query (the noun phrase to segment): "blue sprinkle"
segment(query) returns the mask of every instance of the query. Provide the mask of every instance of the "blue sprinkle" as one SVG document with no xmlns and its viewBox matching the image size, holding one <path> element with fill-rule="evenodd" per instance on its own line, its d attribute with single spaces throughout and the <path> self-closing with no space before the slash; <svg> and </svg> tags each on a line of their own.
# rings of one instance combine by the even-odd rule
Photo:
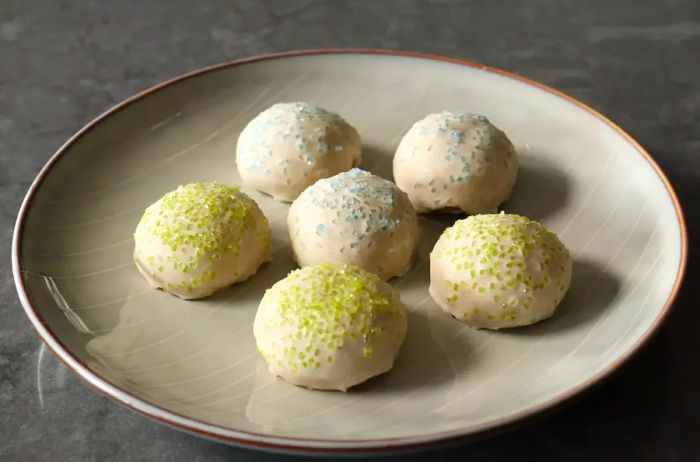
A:
<svg viewBox="0 0 700 462">
<path fill-rule="evenodd" d="M 368 176 L 371 174 L 359 168 L 355 167 L 347 172 L 355 176 Z"/>
<path fill-rule="evenodd" d="M 316 234 L 320 236 L 324 235 L 326 232 L 326 225 L 322 223 L 321 223 L 316 226 Z"/>
<path fill-rule="evenodd" d="M 254 159 L 249 163 L 247 167 L 247 171 L 251 172 L 259 169 L 262 168 L 262 164 L 261 163 L 258 159 Z"/>
<path fill-rule="evenodd" d="M 383 219 L 379 221 L 379 225 L 382 230 L 386 231 L 392 229 L 393 229 L 394 226 L 392 222 L 386 219 Z"/>
</svg>

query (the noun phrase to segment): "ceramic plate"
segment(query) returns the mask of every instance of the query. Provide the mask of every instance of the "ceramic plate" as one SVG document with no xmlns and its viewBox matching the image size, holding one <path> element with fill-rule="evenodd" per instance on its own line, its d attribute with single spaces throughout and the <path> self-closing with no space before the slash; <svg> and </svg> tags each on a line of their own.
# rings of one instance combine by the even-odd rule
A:
<svg viewBox="0 0 700 462">
<path fill-rule="evenodd" d="M 687 249 L 681 209 L 670 185 L 649 155 L 624 132 L 595 111 L 550 88 L 498 70 L 458 60 L 394 52 L 347 50 L 293 53 L 242 60 L 189 74 L 158 86 L 128 100 L 96 119 L 67 142 L 43 169 L 29 191 L 18 218 L 14 244 L 14 276 L 25 311 L 44 342 L 78 375 L 120 403 L 173 426 L 225 441 L 291 451 L 372 451 L 411 447 L 480 433 L 526 417 L 571 397 L 615 369 L 651 335 L 669 309 L 682 277 Z M 242 128 L 255 115 L 277 101 L 310 101 L 339 113 L 357 127 L 365 144 L 362 167 L 390 179 L 394 148 L 412 123 L 430 113 L 447 109 L 482 113 L 508 134 L 520 154 L 521 170 L 513 197 L 503 208 L 544 222 L 571 249 L 575 263 L 572 287 L 555 317 L 532 327 L 497 332 L 470 330 L 441 311 L 428 296 L 428 255 L 440 232 L 456 218 L 432 214 L 421 218 L 424 233 L 419 255 L 409 275 L 392 281 L 409 309 L 409 332 L 394 370 L 346 393 L 310 391 L 292 386 L 270 375 L 255 348 L 251 324 L 262 292 L 294 268 L 285 227 L 288 206 L 243 186 L 269 216 L 274 237 L 274 260 L 248 281 L 202 301 L 184 301 L 149 288 L 132 263 L 133 231 L 145 207 L 182 183 L 197 181 L 239 183 L 234 160 L 236 140 Z"/>
</svg>

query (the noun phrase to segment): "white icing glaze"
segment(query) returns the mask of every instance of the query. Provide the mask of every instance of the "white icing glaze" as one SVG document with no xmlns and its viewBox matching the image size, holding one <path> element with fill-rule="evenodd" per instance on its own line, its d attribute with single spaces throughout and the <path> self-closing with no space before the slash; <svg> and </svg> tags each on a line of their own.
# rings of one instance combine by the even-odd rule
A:
<svg viewBox="0 0 700 462">
<path fill-rule="evenodd" d="M 236 150 L 236 161 L 239 173 L 244 182 L 280 201 L 291 202 L 307 187 L 321 178 L 325 178 L 359 165 L 361 158 L 361 142 L 357 131 L 340 116 L 308 103 L 277 103 L 251 120 L 240 134 Z"/>
<path fill-rule="evenodd" d="M 192 299 L 205 297 L 222 288 L 246 279 L 255 273 L 262 263 L 270 259 L 270 231 L 267 220 L 255 201 L 235 187 L 216 183 L 192 183 L 178 188 L 147 208 L 134 233 L 135 245 L 134 260 L 139 270 L 153 288 L 159 288 L 185 299 Z"/>
<path fill-rule="evenodd" d="M 496 128 L 484 116 L 446 111 L 430 115 L 414 124 L 400 142 L 395 155 L 393 165 L 394 178 L 398 187 L 407 193 L 417 212 L 421 213 L 433 210 L 462 211 L 470 214 L 495 212 L 498 206 L 508 198 L 516 179 L 518 167 L 517 155 L 513 146 L 504 133 Z"/>
<path fill-rule="evenodd" d="M 391 182 L 368 172 L 356 168 L 329 178 L 320 180 L 305 190 L 291 205 L 288 217 L 288 226 L 291 243 L 296 260 L 301 267 L 324 262 L 355 264 L 386 279 L 404 274 L 409 268 L 420 237 L 420 230 L 415 212 L 407 196 Z"/>
<path fill-rule="evenodd" d="M 430 295 L 443 310 L 472 327 L 495 329 L 527 325 L 551 317 L 571 284 L 572 262 L 568 251 L 555 235 L 536 222 L 520 216 L 503 214 L 477 215 L 458 221 L 441 235 L 430 256 Z"/>
<path fill-rule="evenodd" d="M 344 390 L 391 369 L 405 337 L 407 325 L 405 309 L 397 291 L 374 275 L 356 266 L 325 263 L 297 270 L 271 287 L 261 301 L 254 322 L 254 333 L 258 349 L 268 363 L 270 372 L 294 384 L 314 389 Z"/>
</svg>

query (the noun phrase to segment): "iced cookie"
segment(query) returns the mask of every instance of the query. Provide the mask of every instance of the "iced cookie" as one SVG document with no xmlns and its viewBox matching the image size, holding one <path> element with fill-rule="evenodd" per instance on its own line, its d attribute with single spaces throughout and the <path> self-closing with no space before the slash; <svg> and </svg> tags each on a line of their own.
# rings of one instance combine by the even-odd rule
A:
<svg viewBox="0 0 700 462">
<path fill-rule="evenodd" d="M 391 369 L 405 337 L 407 325 L 405 309 L 397 291 L 374 275 L 356 266 L 325 263 L 296 270 L 270 288 L 265 294 L 259 306 L 254 323 L 254 333 L 258 349 L 267 362 L 270 372 L 296 385 L 317 389 L 344 390 Z"/>
<path fill-rule="evenodd" d="M 291 205 L 288 217 L 288 226 L 291 244 L 297 261 L 301 267 L 324 262 L 355 264 L 378 275 L 384 280 L 405 274 L 411 264 L 412 258 L 419 241 L 420 231 L 416 214 L 406 194 L 397 188 L 395 184 L 371 173 L 356 168 L 325 179 L 320 180 L 305 190 Z"/>
<path fill-rule="evenodd" d="M 262 263 L 270 259 L 270 249 L 271 237 L 267 219 L 254 200 L 235 187 L 217 183 L 191 183 L 177 188 L 147 208 L 136 229 L 134 236 L 135 241 L 134 260 L 141 273 L 152 286 L 186 299 L 205 297 L 222 288 L 246 279 L 255 273 Z"/>
<path fill-rule="evenodd" d="M 504 132 L 492 125 L 486 117 L 458 112 L 445 112 L 430 115 L 414 124 L 400 142 L 394 157 L 393 170 L 395 181 L 398 187 L 406 192 L 418 213 L 439 210 L 472 214 L 495 212 L 498 206 L 508 199 L 516 179 L 518 168 L 516 151 Z"/>
<path fill-rule="evenodd" d="M 280 201 L 291 202 L 307 187 L 321 178 L 325 178 L 359 165 L 361 158 L 361 142 L 357 131 L 340 116 L 308 103 L 298 102 L 275 104 L 252 119 L 240 134 L 236 150 L 236 161 L 239 173 L 244 182 Z"/>
<path fill-rule="evenodd" d="M 497 214 L 472 216 L 458 221 L 441 235 L 430 256 L 430 295 L 443 310 L 472 327 L 495 329 L 527 325 L 551 317 L 569 288 L 572 271 L 572 262 L 569 252 L 554 233 L 550 232 L 537 222 L 521 216 L 501 213 Z"/>
</svg>

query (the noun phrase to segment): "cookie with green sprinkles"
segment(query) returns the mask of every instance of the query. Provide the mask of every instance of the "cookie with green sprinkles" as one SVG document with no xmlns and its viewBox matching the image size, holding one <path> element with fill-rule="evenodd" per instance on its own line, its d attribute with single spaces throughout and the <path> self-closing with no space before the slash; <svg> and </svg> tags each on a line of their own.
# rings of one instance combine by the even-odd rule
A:
<svg viewBox="0 0 700 462">
<path fill-rule="evenodd" d="M 471 216 L 459 221 L 443 232 L 430 255 L 430 294 L 435 302 L 445 311 L 471 327 L 495 329 L 528 325 L 550 317 L 564 297 L 569 287 L 572 273 L 572 261 L 569 252 L 556 235 L 537 222 L 518 215 L 501 213 Z"/>
<path fill-rule="evenodd" d="M 296 260 L 301 267 L 326 262 L 355 264 L 379 276 L 384 280 L 405 274 L 410 266 L 421 235 L 416 213 L 407 196 L 390 181 L 357 168 L 318 181 L 304 191 L 291 205 L 287 220 L 290 240 Z"/>
<path fill-rule="evenodd" d="M 361 140 L 356 129 L 340 116 L 310 103 L 295 102 L 275 104 L 252 119 L 241 132 L 236 146 L 236 161 L 239 174 L 244 182 L 254 188 L 265 193 L 282 202 L 291 202 L 306 188 L 321 178 L 325 178 L 358 165 L 361 159 Z"/>
<path fill-rule="evenodd" d="M 214 182 L 210 183 L 194 183 L 183 185 L 168 193 L 146 209 L 134 233 L 135 246 L 134 260 L 139 270 L 152 287 L 160 289 L 185 299 L 192 299 L 205 297 L 222 288 L 246 279 L 255 273 L 262 263 L 270 259 L 271 235 L 267 219 L 255 201 L 237 187 Z"/>
<path fill-rule="evenodd" d="M 325 263 L 296 270 L 267 290 L 259 306 L 254 323 L 254 334 L 259 352 L 267 362 L 271 373 L 293 384 L 309 388 L 346 391 L 350 387 L 391 369 L 405 337 L 407 325 L 405 309 L 397 291 L 377 276 L 353 265 Z"/>
<path fill-rule="evenodd" d="M 516 180 L 518 169 L 517 153 L 505 133 L 496 127 L 483 115 L 444 111 L 430 115 L 414 124 L 402 139 L 395 153 L 393 164 L 394 179 L 398 187 L 407 193 L 417 212 L 421 213 L 436 210 L 451 212 L 463 212 L 471 214 L 496 212 L 498 206 L 508 199 Z"/>
</svg>

